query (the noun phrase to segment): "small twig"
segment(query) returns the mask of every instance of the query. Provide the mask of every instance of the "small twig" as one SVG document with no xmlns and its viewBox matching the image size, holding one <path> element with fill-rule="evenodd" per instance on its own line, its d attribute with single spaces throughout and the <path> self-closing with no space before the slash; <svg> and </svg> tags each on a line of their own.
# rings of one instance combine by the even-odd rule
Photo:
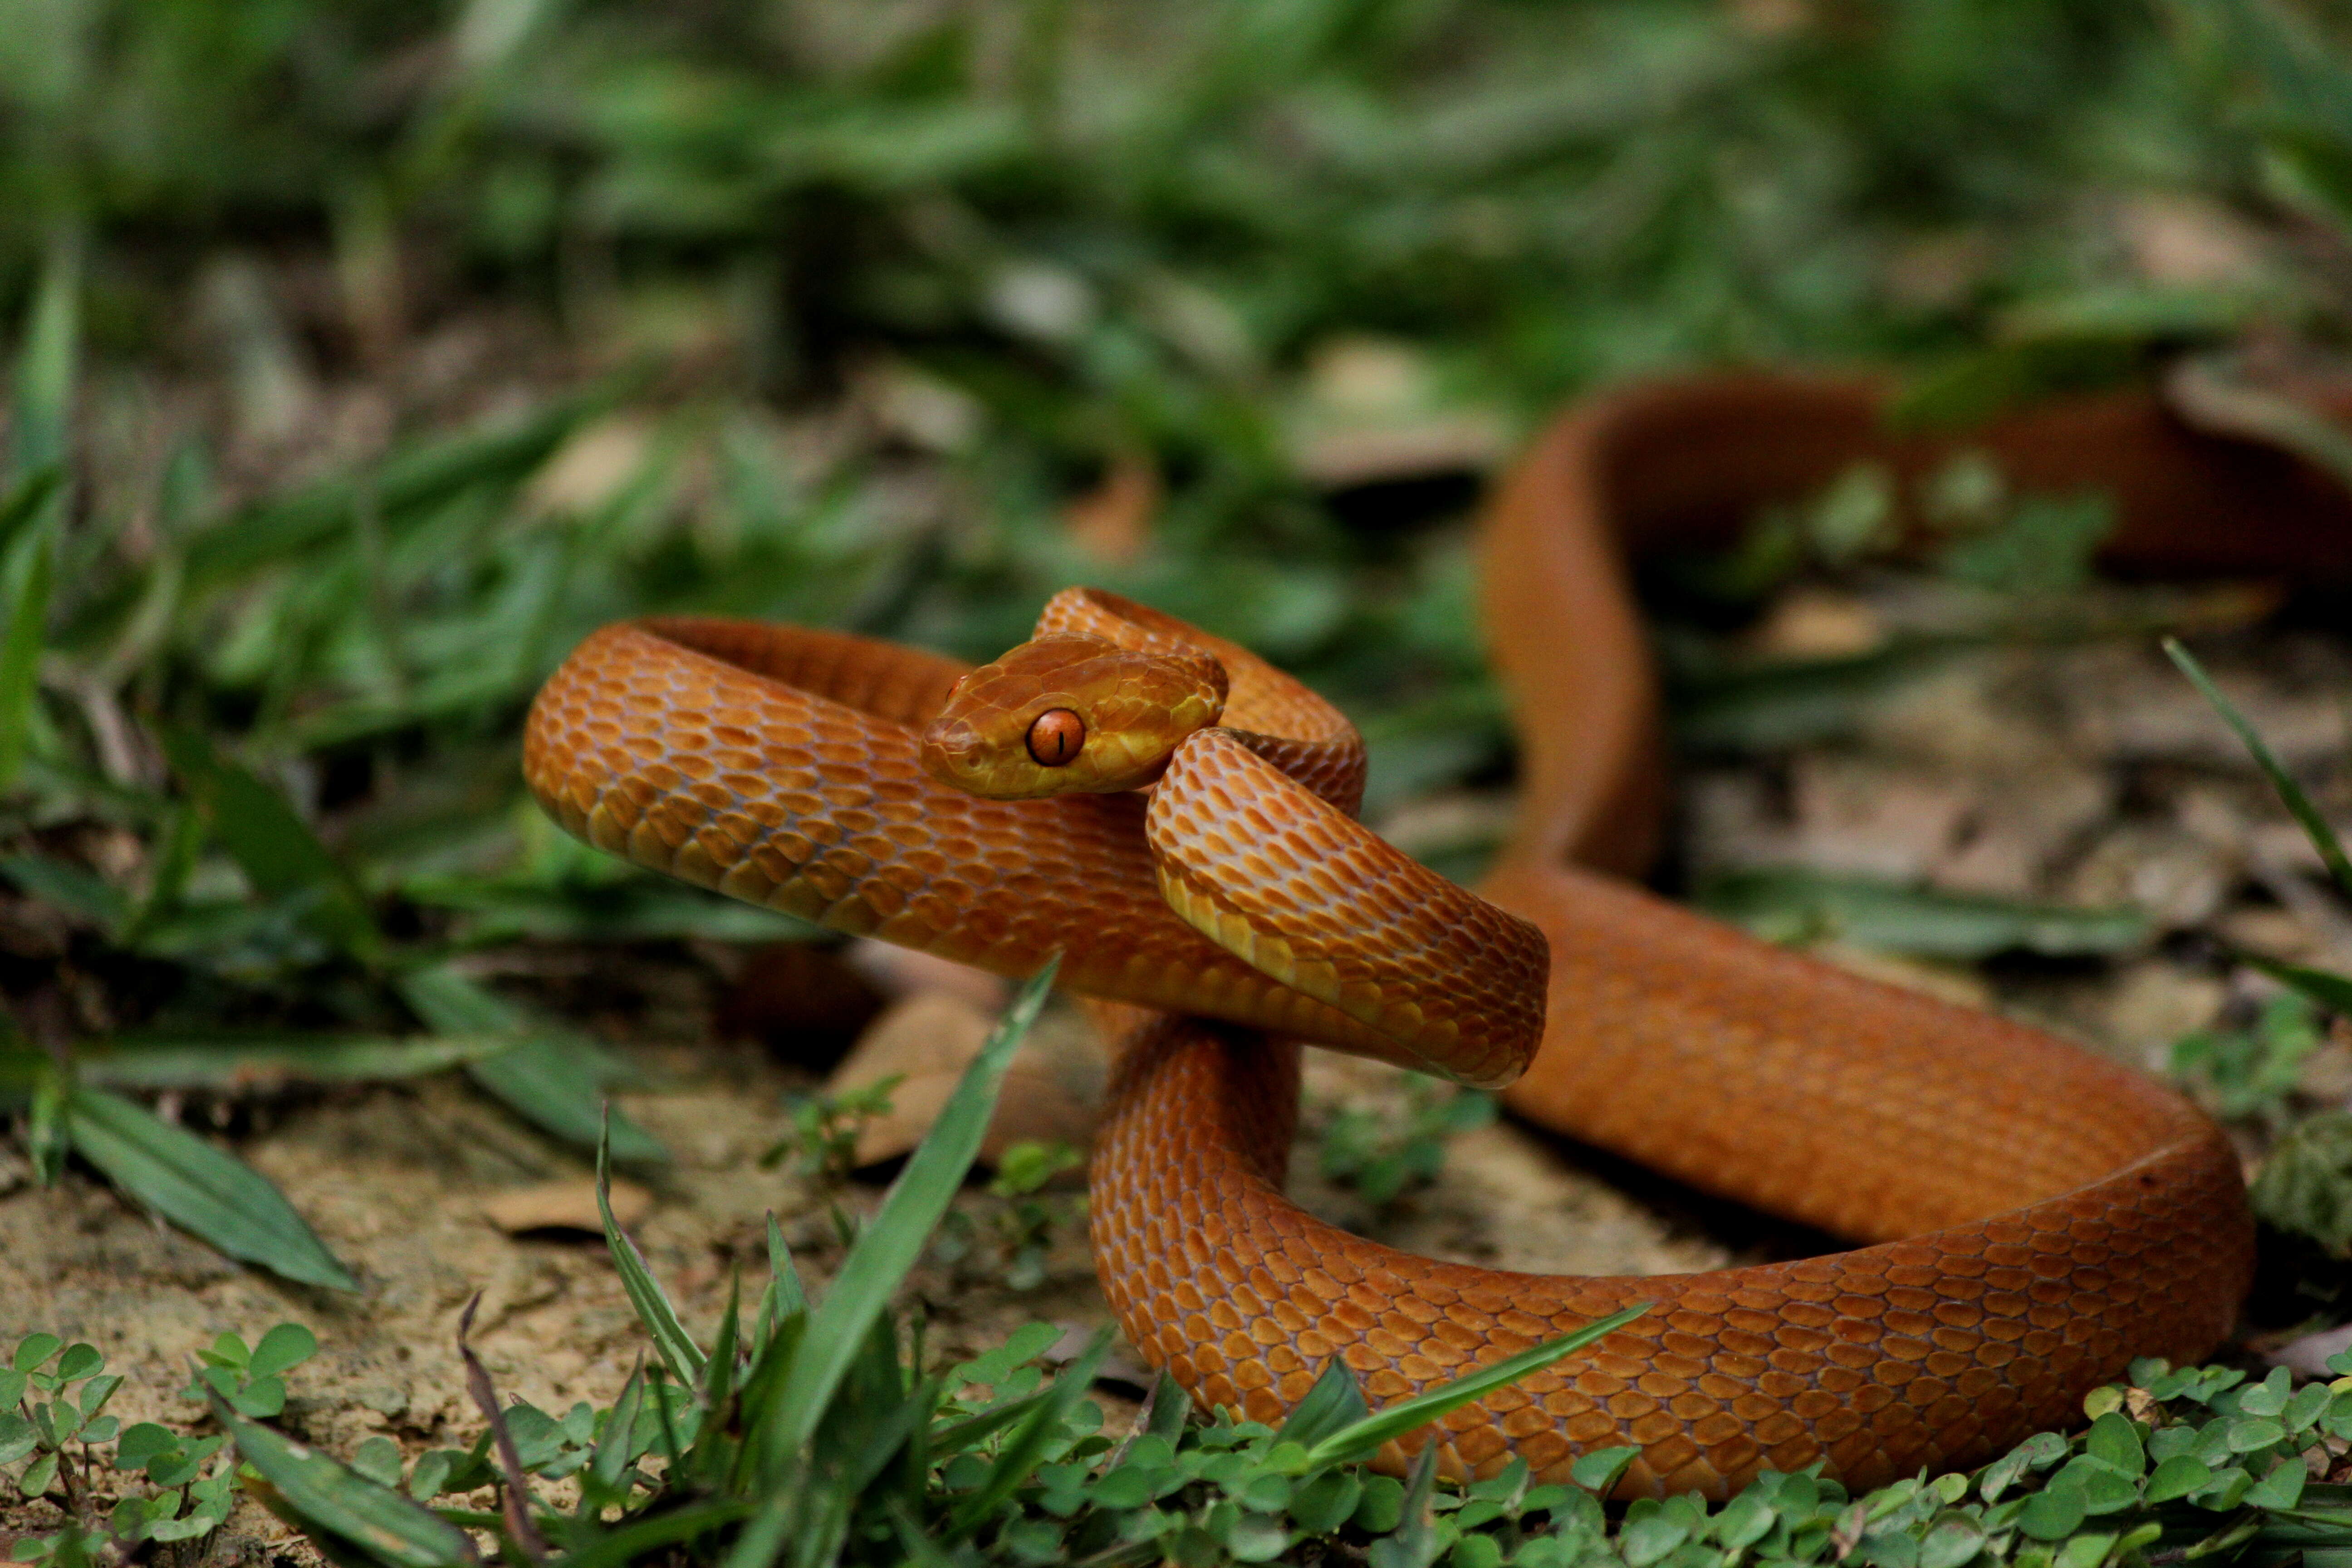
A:
<svg viewBox="0 0 2352 1568">
<path fill-rule="evenodd" d="M 458 1325 L 457 1344 L 466 1367 L 469 1391 L 488 1422 L 506 1483 L 503 1502 L 504 1518 L 519 1549 L 535 1564 L 545 1564 L 549 1550 L 529 1515 L 530 1488 L 517 1448 L 498 1402 L 496 1391 L 483 1363 L 467 1342 L 482 1293 L 478 1291 L 467 1305 Z"/>
</svg>

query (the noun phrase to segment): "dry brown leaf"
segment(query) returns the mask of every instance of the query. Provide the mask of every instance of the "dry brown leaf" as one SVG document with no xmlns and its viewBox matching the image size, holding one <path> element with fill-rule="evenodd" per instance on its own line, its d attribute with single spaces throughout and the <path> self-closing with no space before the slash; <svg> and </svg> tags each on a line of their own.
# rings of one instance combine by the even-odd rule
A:
<svg viewBox="0 0 2352 1568">
<path fill-rule="evenodd" d="M 1129 565 L 1144 552 L 1150 542 L 1152 521 L 1163 498 L 1159 468 L 1147 453 L 1124 453 L 1112 462 L 1097 487 L 1069 502 L 1063 511 L 1064 523 L 1072 540 L 1095 559 L 1108 565 Z"/>
<path fill-rule="evenodd" d="M 994 1022 L 992 1015 L 950 993 L 920 992 L 893 1005 L 876 1019 L 824 1086 L 828 1095 L 841 1095 L 898 1075 L 887 1112 L 868 1121 L 861 1131 L 855 1154 L 856 1164 L 868 1165 L 910 1152 L 930 1129 L 969 1063 L 977 1057 Z M 1021 1142 L 1061 1142 L 1083 1148 L 1089 1142 L 1097 1112 L 1099 1070 L 1087 1071 L 1083 1046 L 1072 1043 L 1069 1029 L 1039 1028 L 1024 1044 L 1009 1068 L 981 1152 L 992 1163 L 1009 1147 Z"/>
<path fill-rule="evenodd" d="M 498 1192 L 481 1202 L 482 1214 L 499 1229 L 509 1235 L 556 1229 L 601 1235 L 602 1226 L 594 1182 L 587 1177 L 556 1181 Z M 615 1178 L 611 1184 L 609 1197 L 615 1222 L 624 1228 L 631 1226 L 651 1211 L 653 1194 L 634 1183 Z"/>
<path fill-rule="evenodd" d="M 862 937 L 844 949 L 843 959 L 849 968 L 884 996 L 898 1001 L 928 992 L 949 994 L 992 1015 L 1008 1004 L 1009 991 L 1003 979 L 943 957 Z"/>
<path fill-rule="evenodd" d="M 1750 649 L 1759 656 L 1786 658 L 1822 658 L 1853 657 L 1874 651 L 1885 643 L 1889 630 L 1878 608 L 1855 595 L 1817 585 L 1804 585 L 1780 595 L 1748 638 Z"/>
</svg>

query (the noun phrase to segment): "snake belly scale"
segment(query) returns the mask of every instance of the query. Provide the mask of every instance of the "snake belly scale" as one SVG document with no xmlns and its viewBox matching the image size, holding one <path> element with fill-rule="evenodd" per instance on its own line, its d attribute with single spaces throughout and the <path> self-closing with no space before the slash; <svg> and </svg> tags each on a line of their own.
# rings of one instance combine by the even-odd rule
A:
<svg viewBox="0 0 2352 1568">
<path fill-rule="evenodd" d="M 1455 1412 L 1387 1458 L 1437 1441 L 1448 1474 L 1492 1475 L 1517 1457 L 1548 1478 L 1595 1447 L 1638 1447 L 1616 1495 L 1728 1494 L 1758 1472 L 1823 1462 L 1851 1488 L 1980 1461 L 2033 1431 L 2075 1418 L 2082 1395 L 2139 1355 L 2200 1356 L 2226 1335 L 2252 1270 L 2252 1232 L 2235 1153 L 2208 1120 L 2153 1081 L 2017 1025 L 1872 983 L 1761 943 L 1563 858 L 1560 847 L 1606 841 L 1591 770 L 1548 799 L 1545 782 L 1577 771 L 1533 769 L 1519 846 L 1474 898 L 1423 871 L 1352 824 L 1362 752 L 1334 710 L 1245 651 L 1110 596 L 1073 590 L 1049 608 L 1039 637 L 1216 663 L 1223 708 L 1139 789 L 995 800 L 940 781 L 921 743 L 969 671 L 936 655 L 835 633 L 722 620 L 659 619 L 605 627 L 577 648 L 538 696 L 526 733 L 525 773 L 538 800 L 570 830 L 609 852 L 772 909 L 1016 976 L 1060 953 L 1066 987 L 1118 1005 L 1125 1039 L 1092 1169 L 1092 1235 L 1105 1293 L 1133 1342 L 1201 1400 L 1276 1420 L 1337 1355 L 1377 1404 L 1409 1394 L 1641 1301 L 1651 1310 L 1586 1352 Z M 1693 1184 L 1865 1244 L 1832 1256 L 1680 1276 L 1594 1279 L 1513 1273 L 1419 1258 L 1335 1230 L 1282 1197 L 1303 1041 L 1499 1085 L 1517 1113 Z M 1045 763 L 1067 759 L 1070 702 L 1046 692 Z M 1525 476 L 1489 535 L 1509 542 Z M 1523 727 L 1570 722 L 1523 700 Z M 1580 725 L 1599 744 L 1641 728 Z"/>
</svg>

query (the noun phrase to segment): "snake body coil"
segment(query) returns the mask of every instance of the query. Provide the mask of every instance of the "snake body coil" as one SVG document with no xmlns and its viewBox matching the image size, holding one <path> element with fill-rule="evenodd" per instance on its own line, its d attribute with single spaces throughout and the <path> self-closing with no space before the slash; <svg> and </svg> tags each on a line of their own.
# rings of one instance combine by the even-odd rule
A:
<svg viewBox="0 0 2352 1568">
<path fill-rule="evenodd" d="M 1607 467 L 1644 427 L 1623 408 L 1562 426 L 1507 486 L 1487 521 L 1490 629 L 1519 704 L 1527 746 L 1522 831 L 1478 900 L 1440 882 L 1352 825 L 1362 753 L 1334 710 L 1244 651 L 1102 595 L 1057 598 L 1039 635 L 1194 662 L 1170 678 L 1220 716 L 1176 751 L 1150 791 L 988 800 L 935 778 L 919 741 L 967 673 L 952 660 L 843 635 L 732 622 L 664 619 L 608 627 L 585 641 L 540 693 L 526 737 L 526 772 L 535 795 L 567 828 L 612 852 L 768 907 L 1018 976 L 1059 952 L 1066 986 L 1136 1007 L 1093 1166 L 1093 1237 L 1105 1291 L 1133 1342 L 1200 1399 L 1276 1419 L 1336 1354 L 1385 1403 L 1643 1300 L 1654 1309 L 1591 1350 L 1458 1411 L 1403 1446 L 1440 1440 L 1449 1472 L 1491 1475 L 1516 1455 L 1546 1478 L 1593 1447 L 1638 1446 L 1617 1494 L 1729 1493 L 1755 1473 L 1823 1461 L 1852 1488 L 1980 1460 L 2034 1430 L 2074 1419 L 2083 1394 L 2140 1355 L 2200 1356 L 2225 1336 L 2252 1270 L 2252 1234 L 2234 1153 L 2209 1121 L 2154 1082 L 2019 1026 L 1870 983 L 1754 941 L 1569 860 L 1628 868 L 1646 853 L 1653 774 L 1647 667 L 1604 522 L 1624 508 Z M 1681 1277 L 1574 1278 L 1509 1273 L 1417 1258 L 1334 1230 L 1282 1198 L 1302 1040 L 1498 1084 L 1515 1111 L 1695 1184 L 1867 1244 L 1837 1255 Z M 1090 729 L 1085 697 L 1017 688 L 1036 763 L 1065 767 Z M 1813 483 L 1870 441 L 1868 422 L 1814 441 Z M 1669 521 L 1754 501 L 1727 484 L 1652 510 Z M 1823 405 L 1842 419 L 1871 395 L 1844 388 Z"/>
</svg>

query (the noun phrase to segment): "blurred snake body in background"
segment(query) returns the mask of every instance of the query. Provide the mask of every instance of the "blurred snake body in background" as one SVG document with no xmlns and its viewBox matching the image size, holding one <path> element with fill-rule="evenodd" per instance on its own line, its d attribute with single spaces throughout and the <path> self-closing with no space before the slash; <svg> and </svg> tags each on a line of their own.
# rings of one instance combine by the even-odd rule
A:
<svg viewBox="0 0 2352 1568">
<path fill-rule="evenodd" d="M 1595 1448 L 1637 1447 L 1615 1495 L 1729 1494 L 1758 1472 L 1822 1462 L 1851 1488 L 1984 1461 L 2033 1431 L 2078 1420 L 2082 1395 L 2144 1355 L 2198 1358 L 2226 1337 L 2252 1273 L 2252 1235 L 2235 1152 L 2209 1120 L 2157 1082 L 2019 1025 L 1874 983 L 1748 938 L 1623 880 L 1647 864 L 1661 819 L 1654 688 L 1619 551 L 1627 543 L 1719 539 L 1759 502 L 1805 492 L 1865 453 L 1916 473 L 1945 448 L 1879 436 L 1873 387 L 1756 380 L 1701 398 L 1636 395 L 1591 405 L 1553 428 L 1500 491 L 1483 521 L 1489 640 L 1516 703 L 1523 750 L 1518 832 L 1476 898 L 1443 882 L 1355 825 L 1364 755 L 1340 714 L 1243 649 L 1104 594 L 1058 596 L 1029 645 L 976 674 L 943 657 L 836 633 L 724 620 L 649 620 L 598 631 L 550 679 L 530 718 L 525 768 L 535 795 L 569 830 L 615 854 L 770 908 L 1019 977 L 1060 953 L 1065 987 L 1125 1005 L 1125 1040 L 1092 1170 L 1092 1235 L 1105 1293 L 1133 1342 L 1200 1400 L 1276 1421 L 1336 1355 L 1385 1404 L 1643 1301 L 1651 1310 L 1591 1348 L 1457 1411 L 1402 1445 L 1438 1441 L 1447 1474 L 1493 1475 L 1518 1456 L 1540 1479 Z M 1281 1196 L 1297 1111 L 1298 1042 L 1324 1045 L 1504 1089 L 1517 1114 L 1692 1184 L 1861 1243 L 1835 1255 L 1681 1276 L 1597 1279 L 1520 1274 L 1420 1258 L 1335 1230 Z M 2192 437 L 2139 398 L 1980 437 L 2024 484 L 2113 486 L 2124 518 L 2115 557 L 2126 570 L 2208 571 L 2352 552 L 2340 503 L 2280 455 Z M 2266 530 L 2216 528 L 2214 498 L 2284 519 Z"/>
</svg>

